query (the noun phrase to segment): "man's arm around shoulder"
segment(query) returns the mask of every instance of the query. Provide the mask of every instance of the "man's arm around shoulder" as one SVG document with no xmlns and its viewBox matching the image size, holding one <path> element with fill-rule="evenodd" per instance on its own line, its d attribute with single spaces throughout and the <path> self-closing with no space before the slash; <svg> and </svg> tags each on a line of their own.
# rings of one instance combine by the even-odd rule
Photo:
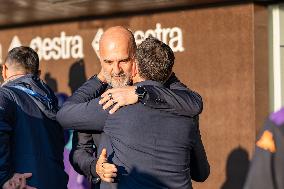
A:
<svg viewBox="0 0 284 189">
<path fill-rule="evenodd" d="M 105 89 L 107 85 L 101 82 L 98 78 L 94 76 L 89 80 L 82 86 L 64 103 L 62 108 L 58 112 L 56 117 L 58 121 L 64 129 L 92 130 L 97 130 L 101 131 L 103 128 L 105 118 L 107 114 L 98 103 L 99 99 L 98 98 Z"/>
</svg>

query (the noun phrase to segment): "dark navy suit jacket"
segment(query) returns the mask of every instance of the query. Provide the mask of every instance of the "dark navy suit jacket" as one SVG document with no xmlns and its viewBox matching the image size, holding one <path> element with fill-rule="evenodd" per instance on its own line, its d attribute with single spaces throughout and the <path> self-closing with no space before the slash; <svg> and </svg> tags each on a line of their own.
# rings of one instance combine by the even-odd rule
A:
<svg viewBox="0 0 284 189">
<path fill-rule="evenodd" d="M 187 189 L 192 188 L 191 184 L 190 167 L 190 152 L 195 144 L 197 136 L 197 126 L 194 118 L 178 115 L 157 109 L 150 108 L 140 103 L 123 107 L 114 114 L 108 116 L 104 128 L 105 138 L 101 141 L 99 151 L 100 153 L 102 148 L 106 148 L 108 153 L 109 161 L 113 163 L 119 168 L 118 173 L 118 183 L 112 184 L 103 182 L 100 189 L 114 188 L 114 184 L 118 188 L 128 189 L 137 188 L 142 189 L 157 188 Z M 144 81 L 135 85 L 152 85 L 162 87 L 162 84 L 152 81 Z"/>
<path fill-rule="evenodd" d="M 68 175 L 64 172 L 63 155 L 64 142 L 63 135 L 63 131 L 59 124 L 55 120 L 57 100 L 53 92 L 41 81 L 38 78 L 31 75 L 26 75 L 8 83 L 3 87 L 0 88 L 0 170 L 0 188 L 15 173 L 32 173 L 32 177 L 27 180 L 28 185 L 41 189 L 67 189 Z M 49 107 L 30 96 L 25 92 L 13 86 L 20 86 L 29 88 L 38 94 L 48 97 L 50 101 Z"/>
<path fill-rule="evenodd" d="M 57 118 L 65 128 L 98 130 L 102 130 L 105 123 L 108 113 L 102 109 L 100 105 L 99 106 L 97 97 L 104 91 L 106 86 L 104 86 L 98 82 L 95 82 L 96 78 L 93 78 L 86 83 L 70 98 L 57 115 Z M 195 117 L 195 122 L 197 117 L 196 116 L 202 111 L 202 101 L 200 96 L 188 89 L 178 81 L 174 74 L 165 85 L 172 90 L 167 89 L 163 86 L 159 85 L 159 86 L 144 85 L 148 91 L 148 95 L 145 106 L 167 112 L 174 112 L 174 114 L 181 116 Z M 89 147 L 93 145 L 93 138 L 89 137 L 90 133 L 91 132 L 80 133 L 79 137 L 74 136 L 77 138 L 78 144 L 75 148 L 75 152 L 72 159 L 76 161 L 74 165 L 77 170 L 82 171 L 85 175 L 89 175 L 92 170 L 90 170 L 90 164 L 93 160 L 91 154 L 95 151 L 91 151 Z M 198 131 L 198 145 L 197 142 L 192 151 L 196 151 L 195 155 L 190 157 L 193 159 L 197 158 L 203 163 L 194 165 L 192 169 L 196 169 L 191 175 L 196 181 L 203 181 L 209 176 L 209 167 L 199 133 Z M 80 153 L 75 153 L 80 151 Z"/>
</svg>

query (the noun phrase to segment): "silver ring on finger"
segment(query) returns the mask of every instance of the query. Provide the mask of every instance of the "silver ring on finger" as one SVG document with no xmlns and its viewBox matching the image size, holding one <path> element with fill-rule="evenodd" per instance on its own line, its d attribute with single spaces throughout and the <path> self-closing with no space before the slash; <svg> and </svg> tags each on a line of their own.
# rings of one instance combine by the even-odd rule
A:
<svg viewBox="0 0 284 189">
<path fill-rule="evenodd" d="M 109 99 L 112 100 L 113 100 L 112 93 L 108 93 Z"/>
</svg>

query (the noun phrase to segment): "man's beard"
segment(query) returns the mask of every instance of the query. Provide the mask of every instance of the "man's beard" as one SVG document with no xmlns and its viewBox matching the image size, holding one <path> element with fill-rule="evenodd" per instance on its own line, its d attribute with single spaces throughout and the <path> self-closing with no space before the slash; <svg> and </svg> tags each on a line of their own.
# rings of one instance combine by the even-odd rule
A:
<svg viewBox="0 0 284 189">
<path fill-rule="evenodd" d="M 114 88 L 123 87 L 129 85 L 131 82 L 131 75 L 129 74 L 123 73 L 117 74 L 119 75 L 114 74 L 110 74 L 106 72 L 104 72 L 104 76 L 108 84 Z"/>
</svg>

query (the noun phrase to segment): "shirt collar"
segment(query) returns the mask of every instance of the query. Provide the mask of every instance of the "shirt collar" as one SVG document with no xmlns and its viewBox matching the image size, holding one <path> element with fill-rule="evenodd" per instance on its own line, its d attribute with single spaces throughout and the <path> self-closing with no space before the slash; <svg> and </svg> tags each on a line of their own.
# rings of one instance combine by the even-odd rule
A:
<svg viewBox="0 0 284 189">
<path fill-rule="evenodd" d="M 144 81 L 138 82 L 132 85 L 134 85 L 134 86 L 149 85 L 161 87 L 163 87 L 163 84 L 159 82 L 150 80 L 146 80 Z"/>
<path fill-rule="evenodd" d="M 18 74 L 20 75 L 16 75 L 12 76 L 5 81 L 3 82 L 1 86 L 3 86 L 10 82 L 11 82 L 26 75 L 27 74 Z"/>
</svg>

